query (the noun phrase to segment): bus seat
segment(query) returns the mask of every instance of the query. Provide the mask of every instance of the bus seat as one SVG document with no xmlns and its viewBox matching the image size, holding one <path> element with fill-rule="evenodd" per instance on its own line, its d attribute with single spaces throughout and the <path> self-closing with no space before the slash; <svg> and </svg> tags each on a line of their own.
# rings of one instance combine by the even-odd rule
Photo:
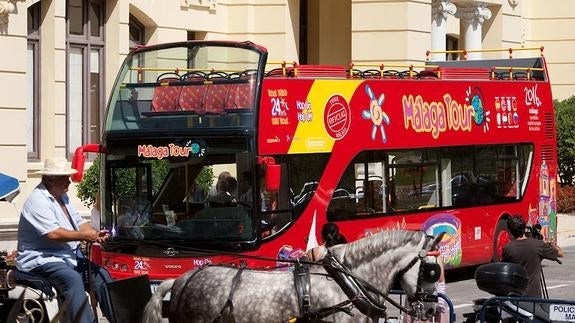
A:
<svg viewBox="0 0 575 323">
<path fill-rule="evenodd" d="M 179 96 L 179 106 L 182 111 L 192 111 L 201 114 L 204 112 L 204 97 L 206 93 L 206 86 L 202 85 L 195 85 L 187 85 L 183 86 L 181 92 Z"/>
<path fill-rule="evenodd" d="M 231 110 L 253 110 L 254 101 L 253 88 L 251 83 L 241 83 L 239 84 L 232 84 L 230 85 L 226 99 L 226 109 Z"/>
<path fill-rule="evenodd" d="M 155 87 L 152 102 L 151 112 L 159 112 L 174 111 L 178 110 L 178 101 L 181 89 L 179 85 L 180 81 L 180 77 L 174 73 L 164 73 L 158 77 L 157 83 L 160 84 Z"/>
<path fill-rule="evenodd" d="M 204 110 L 203 106 L 203 102 L 206 91 L 206 87 L 204 85 L 206 74 L 200 71 L 192 71 L 185 74 L 181 77 L 181 80 L 184 84 L 181 91 L 178 102 L 180 109 L 183 111 L 195 112 L 199 114 L 203 114 Z"/>
<path fill-rule="evenodd" d="M 207 87 L 203 102 L 204 106 L 205 113 L 210 114 L 225 114 L 225 104 L 226 98 L 229 88 L 229 84 L 207 84 L 206 87 Z"/>
</svg>

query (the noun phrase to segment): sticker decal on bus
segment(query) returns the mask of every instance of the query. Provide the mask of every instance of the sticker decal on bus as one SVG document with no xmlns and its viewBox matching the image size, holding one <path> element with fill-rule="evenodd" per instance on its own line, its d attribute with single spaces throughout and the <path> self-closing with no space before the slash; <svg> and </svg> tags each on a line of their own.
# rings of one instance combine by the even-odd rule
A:
<svg viewBox="0 0 575 323">
<path fill-rule="evenodd" d="M 324 119 L 326 129 L 330 137 L 337 140 L 344 138 L 350 129 L 351 121 L 351 110 L 347 101 L 342 95 L 333 95 L 328 101 L 325 106 Z"/>
<path fill-rule="evenodd" d="M 431 235 L 435 235 L 441 232 L 446 232 L 442 240 L 439 244 L 439 249 L 446 265 L 455 267 L 461 264 L 462 257 L 461 240 L 461 221 L 456 217 L 448 213 L 440 213 L 432 216 L 425 221 L 422 229 L 427 233 Z"/>
<path fill-rule="evenodd" d="M 387 142 L 387 138 L 384 125 L 390 125 L 390 119 L 386 112 L 384 111 L 382 107 L 386 96 L 382 93 L 377 99 L 372 89 L 366 84 L 365 90 L 370 100 L 370 105 L 368 109 L 362 111 L 362 115 L 363 119 L 371 120 L 373 124 L 372 129 L 371 137 L 373 141 L 375 141 L 377 130 L 379 129 L 381 134 L 382 142 L 385 143 Z"/>
</svg>

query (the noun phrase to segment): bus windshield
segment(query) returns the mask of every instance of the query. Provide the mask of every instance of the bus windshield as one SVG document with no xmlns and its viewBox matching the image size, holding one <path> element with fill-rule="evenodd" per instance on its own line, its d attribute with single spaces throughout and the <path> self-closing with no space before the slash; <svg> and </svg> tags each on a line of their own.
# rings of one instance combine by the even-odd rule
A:
<svg viewBox="0 0 575 323">
<path fill-rule="evenodd" d="M 110 101 L 105 127 L 106 132 L 135 132 L 147 129 L 178 129 L 228 127 L 253 127 L 253 116 L 258 78 L 258 68 L 265 59 L 265 53 L 251 43 L 218 43 L 188 42 L 167 47 L 157 46 L 137 49 L 128 55 L 118 75 Z"/>
<path fill-rule="evenodd" d="M 253 211 L 255 198 L 249 189 L 255 185 L 254 178 L 246 162 L 251 150 L 250 139 L 238 137 L 216 138 L 203 138 L 184 137 L 157 140 L 125 141 L 107 146 L 111 149 L 106 156 L 106 182 L 108 186 L 106 197 L 107 225 L 112 228 L 113 237 L 122 240 L 153 240 L 225 242 L 254 240 Z"/>
</svg>

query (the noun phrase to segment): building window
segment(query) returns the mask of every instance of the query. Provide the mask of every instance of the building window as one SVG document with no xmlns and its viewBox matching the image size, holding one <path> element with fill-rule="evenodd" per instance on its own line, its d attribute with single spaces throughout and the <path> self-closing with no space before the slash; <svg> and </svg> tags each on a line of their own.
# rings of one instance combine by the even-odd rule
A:
<svg viewBox="0 0 575 323">
<path fill-rule="evenodd" d="M 129 46 L 130 50 L 132 50 L 139 46 L 145 45 L 145 27 L 137 18 L 130 14 L 129 19 L 129 32 L 130 42 Z"/>
<path fill-rule="evenodd" d="M 104 112 L 103 84 L 104 80 L 103 69 L 104 35 L 103 28 L 105 4 L 103 0 L 68 0 L 67 5 L 67 88 L 67 150 L 68 156 L 72 155 L 77 147 L 87 143 L 99 143 L 101 135 L 101 122 Z"/>
<path fill-rule="evenodd" d="M 39 141 L 40 115 L 39 111 L 40 107 L 39 92 L 40 87 L 39 70 L 40 38 L 40 1 L 28 8 L 27 23 L 27 87 L 29 90 L 26 102 L 26 109 L 27 127 L 26 131 L 27 137 L 27 150 L 28 160 L 39 160 Z"/>
<path fill-rule="evenodd" d="M 446 50 L 449 51 L 454 50 L 458 50 L 459 48 L 459 42 L 458 38 L 452 35 L 446 35 Z M 451 60 L 458 60 L 458 56 L 460 56 L 456 53 L 449 53 L 447 54 L 446 55 L 446 60 L 450 61 Z"/>
</svg>

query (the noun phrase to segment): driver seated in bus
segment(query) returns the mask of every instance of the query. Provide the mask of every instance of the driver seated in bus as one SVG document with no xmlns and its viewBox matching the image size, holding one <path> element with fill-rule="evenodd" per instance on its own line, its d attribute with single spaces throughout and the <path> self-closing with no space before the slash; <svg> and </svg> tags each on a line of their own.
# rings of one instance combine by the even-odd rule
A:
<svg viewBox="0 0 575 323">
<path fill-rule="evenodd" d="M 213 207 L 226 207 L 235 206 L 237 202 L 236 198 L 234 194 L 237 188 L 237 180 L 232 176 L 230 175 L 223 178 L 219 179 L 216 185 L 216 191 L 215 195 L 210 196 L 206 199 L 208 206 Z"/>
<path fill-rule="evenodd" d="M 119 211 L 118 220 L 118 231 L 121 236 L 137 239 L 144 239 L 144 234 L 142 227 L 150 224 L 149 217 L 149 203 L 142 201 L 137 202 L 136 199 L 130 198 L 121 198 L 119 202 L 118 213 Z"/>
</svg>

